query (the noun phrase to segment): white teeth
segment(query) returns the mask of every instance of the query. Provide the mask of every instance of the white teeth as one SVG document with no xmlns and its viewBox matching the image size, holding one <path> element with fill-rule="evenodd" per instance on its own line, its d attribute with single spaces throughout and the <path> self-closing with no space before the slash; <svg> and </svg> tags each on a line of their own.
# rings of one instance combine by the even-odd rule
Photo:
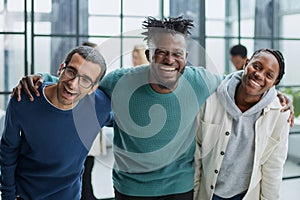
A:
<svg viewBox="0 0 300 200">
<path fill-rule="evenodd" d="M 169 71 L 174 71 L 175 69 L 176 68 L 163 67 L 161 67 L 162 70 Z"/>
<path fill-rule="evenodd" d="M 259 87 L 261 87 L 258 83 L 252 80 L 250 80 L 253 84 Z"/>
<path fill-rule="evenodd" d="M 65 87 L 65 91 L 70 94 L 71 94 L 75 93 L 75 91 L 69 90 L 66 88 Z"/>
</svg>

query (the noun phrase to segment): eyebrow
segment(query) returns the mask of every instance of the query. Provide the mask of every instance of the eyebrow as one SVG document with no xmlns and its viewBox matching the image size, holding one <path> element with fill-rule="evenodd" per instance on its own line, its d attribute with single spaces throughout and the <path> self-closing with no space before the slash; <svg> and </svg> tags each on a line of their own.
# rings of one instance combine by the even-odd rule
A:
<svg viewBox="0 0 300 200">
<path fill-rule="evenodd" d="M 75 72 L 81 76 L 88 78 L 92 81 L 94 82 L 93 79 L 94 78 L 92 78 L 86 74 L 79 74 L 77 69 L 73 66 L 71 65 L 69 65 L 65 66 L 71 68 L 75 71 L 77 71 Z"/>
<path fill-rule="evenodd" d="M 268 71 L 274 73 L 275 74 L 276 73 L 275 69 L 274 71 L 272 67 L 270 67 L 269 66 Z M 264 65 L 259 61 L 257 60 L 252 63 L 258 63 L 262 66 Z M 279 72 L 278 73 L 279 75 Z"/>
</svg>

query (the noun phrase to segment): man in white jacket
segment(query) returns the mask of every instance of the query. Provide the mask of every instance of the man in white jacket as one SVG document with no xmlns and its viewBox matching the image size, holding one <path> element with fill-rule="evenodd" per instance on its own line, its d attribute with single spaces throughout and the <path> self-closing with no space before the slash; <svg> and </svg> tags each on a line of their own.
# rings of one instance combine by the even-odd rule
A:
<svg viewBox="0 0 300 200">
<path fill-rule="evenodd" d="M 206 102 L 198 114 L 197 147 L 195 158 L 195 200 L 266 200 L 274 200 L 279 198 L 278 196 L 282 176 L 283 166 L 287 156 L 289 125 L 287 121 L 290 112 L 280 112 L 281 106 L 276 94 L 275 86 L 279 83 L 284 73 L 284 60 L 282 55 L 279 51 L 270 49 L 262 49 L 255 52 L 251 58 L 247 63 L 243 71 L 239 71 L 226 77 L 217 90 Z"/>
</svg>

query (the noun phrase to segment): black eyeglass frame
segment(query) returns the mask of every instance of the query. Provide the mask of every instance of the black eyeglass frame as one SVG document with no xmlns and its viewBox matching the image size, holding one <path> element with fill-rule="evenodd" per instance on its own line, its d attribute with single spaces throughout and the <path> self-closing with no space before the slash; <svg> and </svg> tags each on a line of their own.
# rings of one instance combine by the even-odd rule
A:
<svg viewBox="0 0 300 200">
<path fill-rule="evenodd" d="M 82 87 L 86 89 L 92 88 L 97 82 L 98 81 L 94 82 L 93 82 L 91 78 L 87 76 L 78 74 L 78 72 L 75 68 L 71 66 L 66 66 L 66 65 L 61 69 L 63 70 L 62 75 L 63 75 L 70 80 L 72 80 L 78 77 L 78 84 Z M 83 82 L 79 80 L 83 80 L 82 79 L 87 81 L 90 82 L 88 86 L 84 84 L 82 85 Z M 72 73 L 74 75 L 70 76 L 71 74 L 66 74 L 66 70 L 67 70 L 74 72 Z"/>
</svg>

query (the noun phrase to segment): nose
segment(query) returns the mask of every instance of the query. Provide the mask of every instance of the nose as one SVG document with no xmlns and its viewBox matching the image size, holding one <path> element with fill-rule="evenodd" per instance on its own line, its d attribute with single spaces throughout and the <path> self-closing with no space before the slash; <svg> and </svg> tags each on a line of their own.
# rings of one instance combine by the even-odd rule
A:
<svg viewBox="0 0 300 200">
<path fill-rule="evenodd" d="M 171 64 L 174 63 L 175 59 L 175 58 L 172 54 L 172 52 L 168 52 L 164 59 L 164 60 L 167 64 Z"/>
<path fill-rule="evenodd" d="M 66 81 L 68 84 L 70 88 L 76 88 L 79 83 L 79 78 L 80 77 L 76 76 L 72 79 L 70 79 Z"/>
<path fill-rule="evenodd" d="M 261 80 L 263 76 L 263 72 L 261 71 L 256 71 L 254 74 L 254 75 L 256 78 Z"/>
</svg>

